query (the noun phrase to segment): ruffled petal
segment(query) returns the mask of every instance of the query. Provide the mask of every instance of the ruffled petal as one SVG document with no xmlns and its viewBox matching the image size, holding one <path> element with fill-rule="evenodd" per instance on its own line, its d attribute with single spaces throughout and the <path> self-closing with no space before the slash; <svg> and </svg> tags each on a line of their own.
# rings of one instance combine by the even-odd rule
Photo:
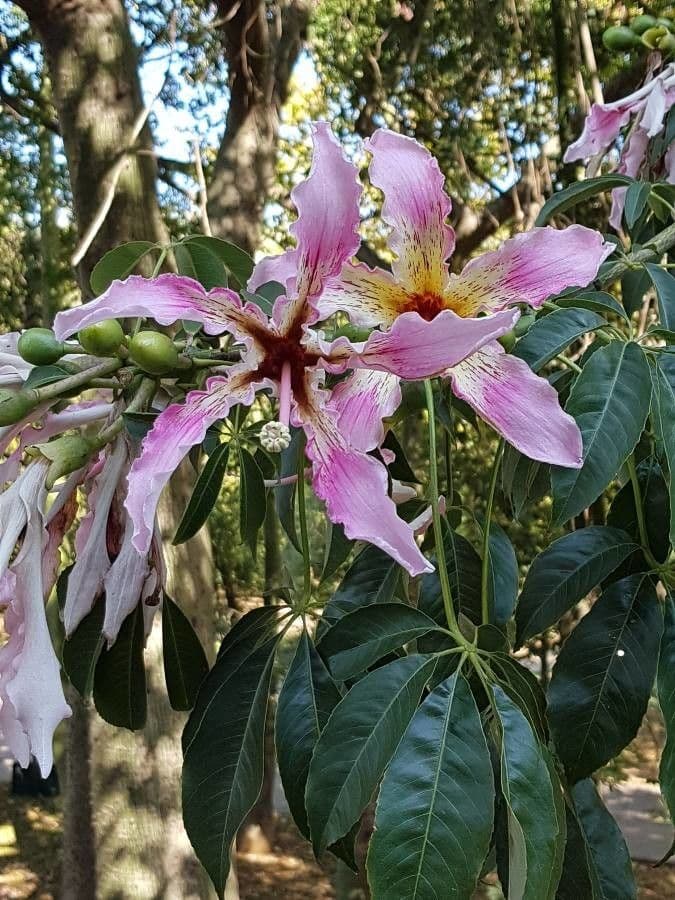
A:
<svg viewBox="0 0 675 900">
<path fill-rule="evenodd" d="M 339 275 L 344 263 L 356 253 L 360 243 L 358 232 L 360 213 L 359 207 L 361 188 L 356 167 L 346 159 L 339 144 L 327 123 L 318 123 L 312 126 L 313 144 L 313 158 L 308 178 L 292 190 L 291 197 L 298 211 L 298 218 L 290 229 L 296 240 L 297 248 L 295 283 L 286 279 L 287 297 L 276 300 L 273 316 L 276 326 L 284 333 L 292 332 L 299 322 L 313 321 L 317 315 L 313 303 L 322 290 L 326 279 Z M 285 260 L 280 269 L 285 272 L 287 264 Z"/>
<path fill-rule="evenodd" d="M 449 372 L 454 393 L 466 402 L 506 440 L 531 459 L 563 466 L 578 468 L 582 463 L 582 438 L 575 420 L 561 408 L 557 393 L 547 380 L 534 374 L 523 360 L 506 353 L 499 343 L 495 342 L 484 347 Z"/>
<path fill-rule="evenodd" d="M 646 157 L 649 141 L 649 135 L 640 127 L 633 129 L 625 145 L 618 168 L 618 172 L 633 177 L 637 176 Z M 625 197 L 627 188 L 615 188 L 612 192 L 612 204 L 609 222 L 612 227 L 617 230 L 621 227 L 621 221 L 625 204 Z"/>
<path fill-rule="evenodd" d="M 565 163 L 581 160 L 605 151 L 616 139 L 620 133 L 622 128 L 629 120 L 632 111 L 630 103 L 626 104 L 601 104 L 595 103 L 584 122 L 582 133 L 579 138 L 568 147 L 563 158 Z"/>
<path fill-rule="evenodd" d="M 431 321 L 427 321 L 414 312 L 404 313 L 398 317 L 389 331 L 372 333 L 362 347 L 356 351 L 350 362 L 350 366 L 389 372 L 409 381 L 432 377 L 455 365 L 485 344 L 510 330 L 520 316 L 517 310 L 508 310 L 480 318 L 464 318 L 449 310 L 443 310 Z"/>
<path fill-rule="evenodd" d="M 525 303 L 538 308 L 546 298 L 572 286 L 585 286 L 594 279 L 601 264 L 614 251 L 614 245 L 605 241 L 600 233 L 580 225 L 574 225 L 560 231 L 551 227 L 535 228 L 505 241 L 499 249 L 471 259 L 459 275 L 453 275 L 446 296 L 449 306 L 462 315 L 476 315 L 479 311 L 494 312 L 516 303 Z"/>
<path fill-rule="evenodd" d="M 401 399 L 401 392 L 398 378 L 388 373 L 370 370 L 357 370 L 333 389 L 331 397 L 331 405 L 338 415 L 337 424 L 342 434 L 347 435 L 350 445 L 359 450 L 368 451 L 378 448 L 384 439 L 384 431 L 383 419 L 392 415 L 399 406 Z"/>
<path fill-rule="evenodd" d="M 298 265 L 298 254 L 296 248 L 292 248 L 276 256 L 265 257 L 256 264 L 247 285 L 248 292 L 255 292 L 262 286 L 270 282 L 280 283 L 288 292 L 296 276 Z"/>
<path fill-rule="evenodd" d="M 443 293 L 447 285 L 448 271 L 446 261 L 453 251 L 455 240 L 454 230 L 445 222 L 451 210 L 451 201 L 444 189 L 445 180 L 436 160 L 427 149 L 413 139 L 386 129 L 380 129 L 375 132 L 366 145 L 373 155 L 369 170 L 372 183 L 384 192 L 382 219 L 393 229 L 388 244 L 397 257 L 392 266 L 394 277 L 409 293 L 438 295 Z"/>
<path fill-rule="evenodd" d="M 310 375 L 306 379 L 306 392 L 300 403 L 296 397 L 295 424 L 303 426 L 308 438 L 306 452 L 312 463 L 312 483 L 316 495 L 325 502 L 330 521 L 342 524 L 348 539 L 369 541 L 391 556 L 413 576 L 434 569 L 417 547 L 411 527 L 397 516 L 395 504 L 388 494 L 388 475 L 385 467 L 373 457 L 349 445 L 337 422 L 337 412 L 326 406 L 327 394 L 319 389 Z"/>
<path fill-rule="evenodd" d="M 124 281 L 116 281 L 99 297 L 80 306 L 60 312 L 55 316 L 54 331 L 59 340 L 65 339 L 87 326 L 110 318 L 147 317 L 163 325 L 169 325 L 181 320 L 200 322 L 207 334 L 214 335 L 229 331 L 239 339 L 248 336 L 257 336 L 267 323 L 264 313 L 253 303 L 243 304 L 235 292 L 225 288 L 215 288 L 208 292 L 196 281 L 188 277 L 171 274 L 165 274 L 152 279 L 132 275 Z"/>
<path fill-rule="evenodd" d="M 147 553 L 151 543 L 157 506 L 161 492 L 174 471 L 191 448 L 203 441 L 210 426 L 227 415 L 234 404 L 252 405 L 256 390 L 265 385 L 266 381 L 255 382 L 255 373 L 241 372 L 228 378 L 214 377 L 207 382 L 206 390 L 189 392 L 183 403 L 170 405 L 158 417 L 143 441 L 141 455 L 133 462 L 128 479 L 128 492 L 125 505 L 134 523 L 133 545 L 139 553 Z"/>
<path fill-rule="evenodd" d="M 364 264 L 355 265 L 348 262 L 343 268 L 340 277 L 328 280 L 318 303 L 318 309 L 324 319 L 338 310 L 346 312 L 353 323 L 362 327 L 388 326 L 392 324 L 397 315 L 404 311 L 410 302 L 410 297 L 404 288 L 396 282 L 391 274 L 381 269 L 372 269 Z"/>
<path fill-rule="evenodd" d="M 132 542 L 134 527 L 131 518 L 127 516 L 121 550 L 104 578 L 105 598 L 105 610 L 103 628 L 103 634 L 106 638 L 109 646 L 116 640 L 123 621 L 134 609 L 140 601 L 144 586 L 150 573 L 148 554 L 138 552 Z"/>
</svg>

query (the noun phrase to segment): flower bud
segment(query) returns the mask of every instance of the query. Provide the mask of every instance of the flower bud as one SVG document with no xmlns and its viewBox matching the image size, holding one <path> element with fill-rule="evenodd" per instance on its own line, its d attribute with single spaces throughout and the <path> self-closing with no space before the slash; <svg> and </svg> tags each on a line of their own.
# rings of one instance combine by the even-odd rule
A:
<svg viewBox="0 0 675 900">
<path fill-rule="evenodd" d="M 2 389 L 0 392 L 0 427 L 16 424 L 26 417 L 37 404 L 37 399 L 34 391 L 30 390 L 24 390 L 14 391 L 7 389 Z"/>
<path fill-rule="evenodd" d="M 260 432 L 260 443 L 263 448 L 269 452 L 277 453 L 287 449 L 291 442 L 291 437 L 289 427 L 278 421 L 271 421 L 264 424 Z"/>
<path fill-rule="evenodd" d="M 33 365 L 40 366 L 51 365 L 57 362 L 65 353 L 65 348 L 63 342 L 57 340 L 53 332 L 46 328 L 32 328 L 23 332 L 18 340 L 17 347 L 18 352 L 25 361 Z"/>
<path fill-rule="evenodd" d="M 69 474 L 83 467 L 87 462 L 92 452 L 92 446 L 86 438 L 78 434 L 64 435 L 52 441 L 37 445 L 39 452 L 50 461 L 46 483 L 49 489 L 61 477 Z"/>
<path fill-rule="evenodd" d="M 106 356 L 114 354 L 120 346 L 124 338 L 124 332 L 119 322 L 115 319 L 108 319 L 83 328 L 78 334 L 78 341 L 86 352 L 96 356 Z"/>
<path fill-rule="evenodd" d="M 161 375 L 177 367 L 179 362 L 178 353 L 170 337 L 160 332 L 152 331 L 142 331 L 134 335 L 129 344 L 129 353 L 132 360 L 144 371 L 153 375 Z"/>
</svg>

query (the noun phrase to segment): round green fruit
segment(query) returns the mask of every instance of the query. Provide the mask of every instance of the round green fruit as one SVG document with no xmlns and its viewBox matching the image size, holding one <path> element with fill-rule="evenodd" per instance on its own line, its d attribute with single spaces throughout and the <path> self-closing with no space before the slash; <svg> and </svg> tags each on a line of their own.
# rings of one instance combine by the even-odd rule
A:
<svg viewBox="0 0 675 900">
<path fill-rule="evenodd" d="M 38 366 L 55 364 L 64 354 L 65 350 L 63 343 L 57 340 L 53 332 L 46 328 L 31 328 L 22 333 L 17 344 L 17 349 L 21 357 L 30 364 Z"/>
<path fill-rule="evenodd" d="M 23 391 L 25 390 L 14 391 L 7 389 L 2 389 L 0 392 L 0 427 L 10 426 L 22 420 L 36 405 L 35 395 L 33 391 Z"/>
<path fill-rule="evenodd" d="M 114 354 L 124 339 L 124 332 L 119 322 L 114 319 L 108 319 L 86 327 L 78 333 L 78 339 L 80 344 L 87 353 L 97 356 L 105 356 Z"/>
<path fill-rule="evenodd" d="M 630 23 L 630 27 L 636 34 L 640 35 L 657 24 L 657 20 L 654 16 L 648 15 L 641 15 L 634 18 Z"/>
<path fill-rule="evenodd" d="M 170 337 L 162 333 L 154 331 L 140 331 L 132 338 L 129 344 L 129 353 L 132 360 L 145 372 L 155 375 L 162 375 L 174 368 L 178 365 L 178 353 Z"/>
<path fill-rule="evenodd" d="M 672 19 L 664 17 L 659 17 L 657 20 L 657 25 L 667 28 L 669 30 L 675 29 L 675 23 Z"/>
<path fill-rule="evenodd" d="M 625 51 L 631 49 L 640 43 L 640 38 L 632 29 L 625 26 L 613 26 L 605 30 L 602 37 L 603 43 L 607 49 L 615 51 Z"/>
</svg>

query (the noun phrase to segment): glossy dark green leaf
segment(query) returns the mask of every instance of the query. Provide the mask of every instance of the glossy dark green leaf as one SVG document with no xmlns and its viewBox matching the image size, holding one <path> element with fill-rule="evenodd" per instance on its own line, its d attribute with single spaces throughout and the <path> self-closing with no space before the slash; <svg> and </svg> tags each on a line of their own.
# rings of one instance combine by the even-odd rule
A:
<svg viewBox="0 0 675 900">
<path fill-rule="evenodd" d="M 668 491 L 661 468 L 655 459 L 649 458 L 642 461 L 636 468 L 640 489 L 649 546 L 658 561 L 663 562 L 667 558 L 670 547 L 668 534 L 670 521 L 670 503 Z M 607 516 L 608 525 L 620 528 L 640 544 L 640 537 L 633 485 L 630 479 L 614 497 Z"/>
<path fill-rule="evenodd" d="M 624 205 L 624 219 L 629 230 L 633 229 L 635 225 L 642 215 L 646 208 L 652 185 L 648 182 L 643 182 L 639 181 L 630 185 L 626 191 Z"/>
<path fill-rule="evenodd" d="M 356 542 L 347 538 L 342 527 L 339 523 L 333 523 L 327 522 L 326 530 L 327 534 L 324 565 L 321 576 L 321 581 L 323 582 L 331 578 L 340 567 L 348 558 Z"/>
<path fill-rule="evenodd" d="M 554 216 L 564 212 L 575 205 L 600 193 L 619 187 L 627 187 L 634 182 L 630 177 L 618 174 L 613 174 L 592 178 L 577 182 L 558 192 L 548 199 L 542 208 L 535 222 L 537 226 L 545 225 Z"/>
<path fill-rule="evenodd" d="M 437 630 L 437 624 L 421 611 L 402 603 L 378 603 L 358 608 L 346 614 L 325 632 L 319 644 L 319 650 L 334 677 L 340 681 L 344 681 L 361 673 L 392 651 L 431 631 Z"/>
<path fill-rule="evenodd" d="M 317 637 L 321 637 L 329 626 L 333 624 L 346 613 L 358 607 L 375 603 L 390 602 L 395 596 L 400 587 L 402 569 L 390 556 L 370 544 L 358 555 L 348 570 L 336 591 L 325 606 L 317 631 Z"/>
<path fill-rule="evenodd" d="M 621 751 L 635 736 L 647 707 L 655 675 L 663 623 L 654 586 L 649 577 L 637 574 L 612 583 L 576 627 L 563 646 L 553 671 L 548 693 L 550 722 L 558 754 L 572 783 L 586 777 Z"/>
<path fill-rule="evenodd" d="M 227 287 L 228 281 L 227 272 L 221 260 L 207 249 L 190 240 L 174 245 L 173 249 L 179 273 L 195 279 L 207 290 L 217 287 Z"/>
<path fill-rule="evenodd" d="M 182 244 L 190 247 L 192 253 L 197 246 L 202 252 L 207 252 L 219 261 L 242 288 L 247 283 L 252 273 L 254 264 L 250 255 L 240 248 L 230 242 L 211 236 L 198 235 L 187 238 Z"/>
<path fill-rule="evenodd" d="M 33 389 L 55 383 L 67 377 L 71 374 L 67 369 L 59 365 L 46 365 L 44 366 L 36 366 L 31 369 L 23 384 L 24 389 Z"/>
<path fill-rule="evenodd" d="M 416 713 L 397 750 L 383 781 L 377 804 L 374 833 L 370 843 L 367 861 L 368 878 L 373 897 L 412 900 L 432 900 L 436 898 L 467 898 L 471 896 L 488 852 L 493 825 L 494 785 L 491 761 L 478 710 L 467 681 L 461 674 L 454 674 L 437 687 L 425 700 Z"/>
<path fill-rule="evenodd" d="M 133 241 L 121 245 L 107 252 L 95 265 L 90 276 L 90 285 L 95 296 L 99 295 L 105 291 L 115 279 L 124 279 L 133 272 L 141 259 L 157 246 L 149 241 Z"/>
<path fill-rule="evenodd" d="M 498 652 L 491 655 L 489 663 L 496 681 L 504 691 L 515 703 L 528 720 L 531 726 L 541 741 L 545 744 L 548 739 L 548 726 L 546 718 L 546 697 L 538 679 L 529 669 L 522 665 L 514 658 L 505 653 Z"/>
<path fill-rule="evenodd" d="M 129 434 L 134 440 L 140 443 L 153 426 L 158 414 L 155 412 L 124 412 L 122 415 L 126 429 Z"/>
<path fill-rule="evenodd" d="M 559 782 L 553 783 L 542 749 L 525 716 L 499 686 L 494 687 L 494 704 L 500 727 L 501 790 L 506 802 L 509 852 L 509 873 L 508 896 L 525 900 L 550 900 L 554 897 L 560 874 L 558 862 L 563 860 L 558 843 L 565 841 L 565 820 L 558 821 L 556 809 L 560 804 L 556 800 L 555 791 L 562 800 L 562 790 Z"/>
<path fill-rule="evenodd" d="M 456 611 L 461 611 L 477 625 L 481 620 L 481 582 L 482 568 L 480 556 L 468 540 L 443 523 L 443 533 L 445 557 L 452 595 Z M 420 609 L 440 625 L 445 626 L 446 621 L 439 577 L 437 571 L 422 576 L 418 605 Z"/>
<path fill-rule="evenodd" d="M 659 312 L 659 322 L 664 329 L 675 330 L 675 278 L 670 271 L 655 263 L 646 263 L 645 268 L 654 286 L 656 292 Z"/>
<path fill-rule="evenodd" d="M 277 759 L 283 788 L 293 819 L 303 835 L 309 839 L 309 829 L 305 807 L 305 790 L 311 757 L 317 742 L 331 713 L 341 698 L 340 692 L 330 676 L 309 635 L 303 630 L 279 696 L 276 716 L 275 735 Z"/>
<path fill-rule="evenodd" d="M 512 616 L 516 602 L 519 578 L 518 565 L 514 548 L 507 534 L 494 520 L 490 525 L 490 530 L 488 548 L 488 594 L 491 619 L 496 625 L 505 625 Z"/>
<path fill-rule="evenodd" d="M 629 556 L 639 548 L 629 534 L 617 528 L 598 526 L 590 526 L 565 535 L 554 542 L 535 558 L 527 574 L 516 610 L 516 641 L 517 645 L 557 623 L 561 616 L 582 599 L 608 576 Z"/>
<path fill-rule="evenodd" d="M 672 594 L 668 594 L 665 605 L 664 616 L 664 628 L 660 647 L 657 680 L 658 697 L 664 721 L 666 733 L 666 742 L 662 752 L 659 774 L 661 792 L 671 816 L 671 820 L 675 821 L 675 603 Z"/>
<path fill-rule="evenodd" d="M 188 711 L 194 706 L 199 688 L 209 670 L 207 658 L 198 636 L 189 620 L 175 602 L 165 594 L 162 609 L 163 665 L 169 701 L 174 710 Z"/>
<path fill-rule="evenodd" d="M 116 640 L 110 648 L 102 650 L 97 662 L 94 677 L 93 699 L 99 715 L 110 724 L 132 730 L 138 730 L 144 726 L 147 714 L 147 689 L 143 655 L 145 639 L 142 607 L 140 603 L 123 622 Z"/>
<path fill-rule="evenodd" d="M 317 854 L 346 834 L 357 820 L 368 803 L 378 783 L 414 713 L 425 685 L 433 672 L 435 659 L 424 656 L 408 656 L 394 661 L 370 673 L 358 682 L 334 709 L 318 741 L 310 764 L 306 790 L 306 809 L 314 849 Z"/>
<path fill-rule="evenodd" d="M 238 453 L 240 468 L 240 532 L 242 540 L 248 544 L 255 558 L 256 553 L 258 532 L 264 521 L 266 513 L 266 493 L 263 475 L 256 461 L 249 451 L 240 445 Z"/>
<path fill-rule="evenodd" d="M 550 467 L 526 457 L 511 445 L 505 444 L 501 470 L 502 489 L 512 508 L 514 517 L 518 520 L 526 507 L 543 497 L 550 489 Z"/>
<path fill-rule="evenodd" d="M 218 498 L 227 467 L 229 456 L 229 443 L 219 443 L 209 456 L 205 465 L 200 473 L 187 506 L 179 524 L 173 541 L 174 545 L 182 543 L 195 535 L 206 521 Z"/>
<path fill-rule="evenodd" d="M 300 553 L 301 548 L 296 526 L 295 513 L 296 484 L 292 483 L 274 488 L 275 507 L 281 525 L 286 535 L 295 549 Z M 294 429 L 292 433 L 291 442 L 288 448 L 281 453 L 279 477 L 283 478 L 297 474 L 299 465 L 299 454 L 304 452 L 304 433 L 299 429 Z"/>
<path fill-rule="evenodd" d="M 83 698 L 90 698 L 93 688 L 96 665 L 105 643 L 102 632 L 105 610 L 104 600 L 101 596 L 94 604 L 91 610 L 82 620 L 71 636 L 63 642 L 62 659 L 63 668 L 71 683 Z"/>
<path fill-rule="evenodd" d="M 585 309 L 569 308 L 554 311 L 538 319 L 524 336 L 516 344 L 513 353 L 528 363 L 531 369 L 536 372 L 573 342 L 583 335 L 607 324 L 606 320 L 595 312 Z"/>
<path fill-rule="evenodd" d="M 645 293 L 650 288 L 651 284 L 648 274 L 642 267 L 625 272 L 621 279 L 621 289 L 622 301 L 627 313 L 631 314 L 637 311 L 641 308 Z"/>
<path fill-rule="evenodd" d="M 617 315 L 624 319 L 627 319 L 626 311 L 614 296 L 606 292 L 600 291 L 587 291 L 586 290 L 577 294 L 565 295 L 556 298 L 555 302 L 559 306 L 564 308 L 575 307 L 591 310 L 605 316 L 609 313 Z"/>
<path fill-rule="evenodd" d="M 389 450 L 394 454 L 394 459 L 387 467 L 391 478 L 404 482 L 419 483 L 419 479 L 411 467 L 406 457 L 405 452 L 393 430 L 387 431 L 382 447 Z"/>
<path fill-rule="evenodd" d="M 183 755 L 182 800 L 185 828 L 199 859 L 211 878 L 218 893 L 222 896 L 229 872 L 231 847 L 236 833 L 258 797 L 263 783 L 265 722 L 271 676 L 279 635 L 268 631 L 269 622 L 258 617 L 252 625 L 245 617 L 231 630 L 235 633 L 200 687 L 196 704 L 183 732 Z"/>
<path fill-rule="evenodd" d="M 583 440 L 583 465 L 580 469 L 552 467 L 552 488 L 554 499 L 553 516 L 555 523 L 561 523 L 577 515 L 595 500 L 614 477 L 639 440 L 650 408 L 651 390 L 649 365 L 641 348 L 636 344 L 615 341 L 597 350 L 588 361 L 573 386 L 566 407 L 567 412 L 574 417 L 581 431 Z"/>
<path fill-rule="evenodd" d="M 659 354 L 652 369 L 653 394 L 651 414 L 651 420 L 660 453 L 667 463 L 668 469 L 668 482 L 670 502 L 670 514 L 669 537 L 671 545 L 675 545 L 675 357 Z"/>
</svg>

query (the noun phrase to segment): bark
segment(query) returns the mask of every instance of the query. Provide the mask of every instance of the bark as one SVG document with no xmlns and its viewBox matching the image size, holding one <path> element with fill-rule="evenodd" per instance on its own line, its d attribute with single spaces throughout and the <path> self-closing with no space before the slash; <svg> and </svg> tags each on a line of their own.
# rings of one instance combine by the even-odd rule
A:
<svg viewBox="0 0 675 900">
<path fill-rule="evenodd" d="M 174 900 L 213 896 L 182 828 L 180 798 L 181 732 L 185 718 L 168 708 L 161 664 L 161 642 L 155 626 L 145 655 L 149 686 L 148 725 L 143 732 L 132 734 L 106 725 L 93 713 L 88 718 L 77 703 L 69 734 L 69 771 L 83 777 L 70 779 L 72 790 L 65 804 L 63 900 L 81 900 L 95 896 L 108 900 L 164 898 Z M 43 44 L 68 163 L 79 233 L 84 233 L 99 210 L 110 185 L 110 173 L 128 148 L 129 135 L 143 110 L 135 50 L 122 0 L 21 0 Z M 83 294 L 87 295 L 91 268 L 104 252 L 120 243 L 133 239 L 167 240 L 155 192 L 155 163 L 152 155 L 128 153 L 111 208 L 80 265 L 78 273 Z M 208 535 L 204 532 L 178 549 L 168 545 L 169 590 L 208 641 L 211 635 L 215 596 L 213 563 Z M 172 536 L 191 490 L 185 469 L 165 492 L 159 518 L 165 535 Z M 93 822 L 87 792 L 87 746 L 90 739 L 92 752 Z M 97 871 L 93 871 L 93 853 L 79 851 L 89 840 L 94 829 Z M 144 149 L 152 149 L 152 135 L 146 126 L 136 144 Z"/>
<path fill-rule="evenodd" d="M 310 0 L 282 0 L 272 9 L 262 0 L 243 0 L 235 4 L 230 0 L 218 0 L 218 14 L 223 21 L 222 39 L 229 72 L 230 100 L 223 139 L 220 145 L 208 190 L 208 215 L 213 235 L 233 241 L 252 254 L 258 244 L 264 204 L 274 180 L 280 109 L 286 100 L 291 72 L 301 48 L 309 18 Z"/>
</svg>

